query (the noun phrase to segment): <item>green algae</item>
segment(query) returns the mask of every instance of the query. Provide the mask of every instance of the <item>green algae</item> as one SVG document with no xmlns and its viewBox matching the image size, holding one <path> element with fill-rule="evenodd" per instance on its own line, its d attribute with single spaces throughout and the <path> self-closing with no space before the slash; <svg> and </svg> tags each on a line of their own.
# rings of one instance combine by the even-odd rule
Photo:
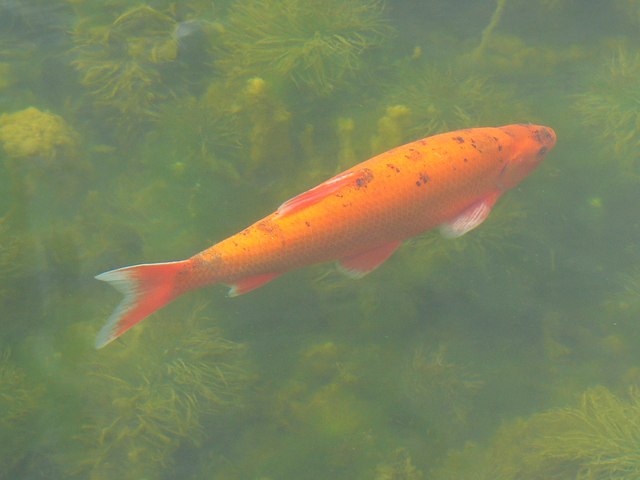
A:
<svg viewBox="0 0 640 480">
<path fill-rule="evenodd" d="M 640 454 L 638 450 L 638 430 L 637 417 L 639 405 L 638 393 L 633 388 L 626 397 L 617 396 L 604 387 L 596 387 L 584 392 L 577 406 L 551 410 L 536 414 L 528 418 L 515 420 L 501 427 L 487 448 L 469 445 L 463 450 L 450 455 L 444 468 L 436 472 L 433 478 L 440 479 L 459 478 L 490 479 L 586 478 L 593 479 L 629 479 L 637 477 L 640 466 Z"/>
<path fill-rule="evenodd" d="M 173 456 L 183 444 L 199 445 L 205 435 L 203 431 L 207 418 L 241 408 L 243 403 L 243 393 L 254 379 L 249 368 L 246 346 L 223 338 L 218 329 L 205 326 L 209 319 L 202 317 L 199 310 L 195 310 L 190 317 L 169 325 L 172 335 L 164 328 L 146 338 L 134 337 L 132 345 L 119 345 L 107 354 L 91 360 L 83 374 L 85 384 L 92 387 L 80 394 L 86 406 L 80 416 L 81 424 L 79 430 L 70 432 L 69 444 L 72 449 L 57 456 L 58 460 L 68 474 L 83 478 L 139 478 L 146 475 L 155 476 L 173 463 Z M 87 355 L 96 356 L 90 350 Z"/>
<path fill-rule="evenodd" d="M 262 75 L 290 79 L 293 83 L 309 90 L 317 95 L 328 95 L 358 72 L 363 64 L 363 53 L 381 43 L 388 28 L 383 19 L 383 3 L 377 0 L 360 0 L 316 2 L 305 0 L 293 0 L 279 1 L 257 0 L 249 2 L 236 2 L 231 9 L 228 22 L 222 37 L 226 51 L 220 61 L 221 66 L 233 75 Z"/>
<path fill-rule="evenodd" d="M 640 155 L 640 151 L 637 139 L 640 132 L 640 117 L 637 109 L 640 87 L 638 80 L 638 73 L 640 69 L 640 56 L 630 52 L 624 46 L 620 46 L 613 54 L 598 82 L 588 91 L 578 95 L 575 105 L 576 111 L 580 114 L 581 120 L 586 127 L 591 129 L 598 138 L 606 153 L 618 160 L 621 169 L 629 174 L 638 175 L 638 159 Z"/>
<path fill-rule="evenodd" d="M 29 453 L 32 434 L 37 422 L 38 409 L 41 405 L 41 398 L 44 392 L 43 386 L 33 382 L 28 373 L 17 365 L 9 350 L 5 350 L 0 356 L 0 446 L 0 478 L 11 478 L 11 472 Z"/>
</svg>

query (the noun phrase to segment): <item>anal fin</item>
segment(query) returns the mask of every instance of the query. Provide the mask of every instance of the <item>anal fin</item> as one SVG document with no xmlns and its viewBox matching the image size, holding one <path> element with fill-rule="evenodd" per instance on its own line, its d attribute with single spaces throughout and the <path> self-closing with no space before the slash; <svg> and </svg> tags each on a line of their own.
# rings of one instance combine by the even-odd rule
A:
<svg viewBox="0 0 640 480">
<path fill-rule="evenodd" d="M 281 275 L 278 273 L 265 273 L 241 279 L 234 283 L 229 285 L 230 289 L 228 293 L 228 297 L 235 297 L 247 293 L 260 287 Z"/>
<path fill-rule="evenodd" d="M 401 241 L 394 241 L 371 250 L 346 258 L 340 259 L 338 263 L 341 271 L 350 277 L 356 279 L 361 278 L 378 267 L 388 259 L 401 244 Z"/>
</svg>

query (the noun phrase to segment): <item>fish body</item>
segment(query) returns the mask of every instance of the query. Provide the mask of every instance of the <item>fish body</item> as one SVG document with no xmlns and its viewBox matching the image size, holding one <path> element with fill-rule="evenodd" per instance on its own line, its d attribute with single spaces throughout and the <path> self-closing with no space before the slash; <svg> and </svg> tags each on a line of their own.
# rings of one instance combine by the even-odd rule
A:
<svg viewBox="0 0 640 480">
<path fill-rule="evenodd" d="M 126 267 L 101 274 L 97 278 L 111 283 L 126 296 L 98 335 L 96 346 L 102 347 L 147 316 L 187 291 L 211 284 L 223 283 L 231 286 L 230 297 L 246 293 L 292 269 L 336 259 L 344 272 L 356 278 L 363 276 L 384 262 L 404 240 L 437 227 L 447 236 L 454 237 L 462 235 L 484 222 L 500 195 L 517 185 L 536 168 L 555 144 L 556 136 L 551 128 L 537 125 L 507 125 L 509 126 L 466 129 L 432 136 L 392 149 L 357 165 L 282 204 L 276 211 L 243 230 L 184 261 Z"/>
</svg>

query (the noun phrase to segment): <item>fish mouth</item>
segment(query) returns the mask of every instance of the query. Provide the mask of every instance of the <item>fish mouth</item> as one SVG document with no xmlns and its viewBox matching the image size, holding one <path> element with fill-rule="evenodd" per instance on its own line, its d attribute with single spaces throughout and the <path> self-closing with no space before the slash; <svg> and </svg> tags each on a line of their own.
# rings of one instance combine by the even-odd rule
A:
<svg viewBox="0 0 640 480">
<path fill-rule="evenodd" d="M 551 127 L 542 126 L 537 129 L 534 134 L 537 142 L 544 146 L 542 148 L 546 148 L 544 152 L 545 154 L 555 145 L 557 138 L 555 131 Z"/>
</svg>

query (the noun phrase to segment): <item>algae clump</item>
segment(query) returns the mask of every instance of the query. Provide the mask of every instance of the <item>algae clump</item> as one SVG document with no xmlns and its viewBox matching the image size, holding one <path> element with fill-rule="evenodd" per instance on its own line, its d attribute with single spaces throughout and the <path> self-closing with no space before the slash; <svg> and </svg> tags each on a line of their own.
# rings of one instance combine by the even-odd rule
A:
<svg viewBox="0 0 640 480">
<path fill-rule="evenodd" d="M 47 166 L 51 166 L 56 161 L 62 161 L 70 157 L 75 159 L 78 155 L 79 143 L 79 137 L 75 130 L 69 126 L 63 118 L 55 114 L 39 110 L 33 106 L 17 112 L 0 115 L 0 140 L 8 157 L 14 159 L 41 160 Z"/>
<path fill-rule="evenodd" d="M 447 460 L 444 467 L 435 472 L 434 479 L 473 478 L 479 480 L 528 480 L 558 478 L 568 478 L 598 480 L 628 480 L 640 477 L 640 392 L 636 389 L 631 389 L 627 399 L 620 398 L 604 387 L 596 387 L 586 391 L 576 407 L 554 409 L 534 415 L 527 419 L 518 419 L 502 427 L 498 432 L 488 448 L 479 448 L 470 444 L 464 451 L 452 453 Z"/>
<path fill-rule="evenodd" d="M 179 447 L 199 443 L 206 434 L 204 424 L 216 414 L 223 412 L 227 413 L 242 406 L 242 397 L 254 376 L 249 372 L 246 346 L 223 338 L 219 329 L 203 326 L 211 320 L 201 316 L 197 308 L 184 322 L 176 321 L 159 325 L 157 319 L 153 329 L 142 336 L 134 334 L 129 339 L 129 345 L 119 341 L 96 361 L 86 373 L 84 397 L 87 408 L 81 417 L 82 425 L 73 435 L 68 453 L 57 458 L 70 474 L 89 478 L 155 478 L 173 463 L 173 456 Z"/>
<path fill-rule="evenodd" d="M 288 77 L 298 86 L 306 87 L 315 94 L 323 96 L 332 92 L 347 79 L 351 78 L 363 65 L 363 53 L 382 42 L 389 30 L 383 19 L 383 3 L 378 0 L 329 0 L 322 2 L 311 0 L 254 0 L 247 2 L 236 2 L 231 8 L 228 23 L 222 35 L 225 51 L 219 63 L 223 69 L 235 75 L 248 76 L 269 74 L 279 77 Z"/>
<path fill-rule="evenodd" d="M 77 57 L 73 63 L 80 75 L 81 84 L 89 90 L 94 99 L 95 106 L 103 110 L 117 127 L 125 131 L 143 121 L 156 118 L 158 104 L 174 96 L 173 88 L 167 84 L 163 69 L 177 59 L 179 45 L 175 34 L 178 23 L 173 17 L 145 5 L 141 5 L 123 13 L 110 25 L 91 25 L 86 22 L 81 22 L 73 33 Z"/>
<path fill-rule="evenodd" d="M 12 478 L 11 471 L 29 452 L 28 447 L 34 426 L 34 416 L 43 393 L 43 389 L 39 385 L 30 383 L 25 372 L 14 364 L 11 360 L 9 350 L 0 354 L 0 446 L 0 478 Z"/>
<path fill-rule="evenodd" d="M 640 135 L 640 113 L 638 109 L 640 94 L 640 53 L 630 54 L 625 47 L 620 47 L 608 65 L 606 71 L 590 90 L 578 96 L 575 105 L 575 110 L 579 113 L 583 124 L 591 129 L 594 136 L 600 143 L 606 153 L 613 154 L 626 173 L 636 175 L 640 174 L 640 143 L 637 139 Z"/>
</svg>

